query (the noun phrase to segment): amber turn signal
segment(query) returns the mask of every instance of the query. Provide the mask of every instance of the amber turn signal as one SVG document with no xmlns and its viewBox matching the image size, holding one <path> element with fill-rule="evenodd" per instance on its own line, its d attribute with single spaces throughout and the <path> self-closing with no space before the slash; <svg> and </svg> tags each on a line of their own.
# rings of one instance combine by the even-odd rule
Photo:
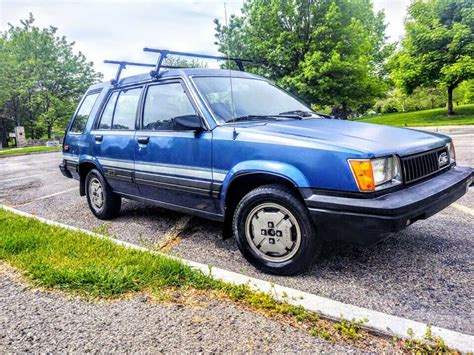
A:
<svg viewBox="0 0 474 355">
<path fill-rule="evenodd" d="M 375 186 L 372 165 L 370 160 L 348 160 L 360 191 L 366 192 L 375 191 Z"/>
</svg>

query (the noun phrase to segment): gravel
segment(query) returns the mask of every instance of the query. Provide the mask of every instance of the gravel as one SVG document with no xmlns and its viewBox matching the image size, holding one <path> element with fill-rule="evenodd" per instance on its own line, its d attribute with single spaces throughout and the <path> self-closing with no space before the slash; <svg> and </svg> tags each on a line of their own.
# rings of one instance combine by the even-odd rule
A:
<svg viewBox="0 0 474 355">
<path fill-rule="evenodd" d="M 178 305 L 165 305 L 151 302 L 145 294 L 129 299 L 111 302 L 90 303 L 79 299 L 67 298 L 59 294 L 29 289 L 14 279 L 10 270 L 0 263 L 0 353 L 27 352 L 109 352 L 250 352 L 303 352 L 307 353 L 320 352 L 349 352 L 354 349 L 323 341 L 302 331 L 258 315 L 227 302 L 203 298 L 198 306 Z"/>
</svg>

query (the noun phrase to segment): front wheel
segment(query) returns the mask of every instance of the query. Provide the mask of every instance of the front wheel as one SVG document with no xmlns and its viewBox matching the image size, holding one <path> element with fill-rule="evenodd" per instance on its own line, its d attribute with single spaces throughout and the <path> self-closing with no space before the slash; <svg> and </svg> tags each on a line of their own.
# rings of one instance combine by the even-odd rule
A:
<svg viewBox="0 0 474 355">
<path fill-rule="evenodd" d="M 92 169 L 88 174 L 85 181 L 86 187 L 86 195 L 89 207 L 93 213 L 97 218 L 107 220 L 118 216 L 121 206 L 121 197 L 113 192 L 111 188 L 98 170 Z"/>
<path fill-rule="evenodd" d="M 266 185 L 253 190 L 243 197 L 235 211 L 233 221 L 233 227 L 239 249 L 250 263 L 259 269 L 267 273 L 281 275 L 295 275 L 308 269 L 312 262 L 319 254 L 321 247 L 321 243 L 317 236 L 316 229 L 310 217 L 306 207 L 289 189 L 279 185 Z"/>
</svg>

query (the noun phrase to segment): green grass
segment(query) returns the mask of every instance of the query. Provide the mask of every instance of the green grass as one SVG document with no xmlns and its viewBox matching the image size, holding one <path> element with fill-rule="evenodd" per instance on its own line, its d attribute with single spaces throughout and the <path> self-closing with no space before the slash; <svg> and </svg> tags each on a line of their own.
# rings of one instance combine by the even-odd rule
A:
<svg viewBox="0 0 474 355">
<path fill-rule="evenodd" d="M 55 151 L 59 151 L 61 150 L 61 146 L 53 147 L 41 146 L 38 146 L 34 147 L 28 147 L 16 149 L 7 148 L 0 150 L 0 156 L 10 155 L 23 154 L 27 154 L 39 152 Z"/>
<path fill-rule="evenodd" d="M 0 209 L 0 259 L 19 269 L 38 286 L 57 289 L 92 297 L 115 297 L 129 293 L 147 290 L 152 292 L 167 287 L 192 287 L 197 289 L 217 287 L 217 282 L 199 271 L 194 270 L 180 262 L 166 257 L 122 247 L 108 240 L 98 238 L 86 234 L 48 225 L 39 221 L 14 214 Z"/>
<path fill-rule="evenodd" d="M 381 124 L 395 126 L 407 126 L 411 127 L 422 126 L 435 126 L 458 125 L 474 125 L 474 104 L 458 106 L 455 109 L 456 115 L 448 116 L 445 108 L 419 111 L 402 113 L 383 114 L 372 117 L 361 118 L 356 121 L 361 122 Z"/>
<path fill-rule="evenodd" d="M 260 309 L 272 315 L 276 314 L 292 316 L 297 321 L 319 321 L 319 317 L 307 311 L 302 307 L 293 306 L 285 302 L 278 302 L 269 294 L 251 291 L 248 285 L 236 286 L 219 281 L 174 259 L 165 256 L 124 247 L 116 244 L 109 240 L 89 235 L 85 233 L 47 224 L 34 219 L 18 215 L 0 208 L 0 259 L 18 269 L 36 285 L 50 289 L 55 289 L 91 298 L 116 298 L 131 293 L 145 291 L 160 295 L 167 289 L 177 290 L 182 289 L 215 290 L 235 302 L 242 302 L 251 307 Z"/>
</svg>

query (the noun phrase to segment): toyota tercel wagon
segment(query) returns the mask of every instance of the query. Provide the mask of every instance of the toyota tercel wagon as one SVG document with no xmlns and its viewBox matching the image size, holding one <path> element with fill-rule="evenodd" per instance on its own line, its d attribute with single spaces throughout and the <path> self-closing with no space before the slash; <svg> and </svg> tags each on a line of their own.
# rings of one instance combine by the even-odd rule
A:
<svg viewBox="0 0 474 355">
<path fill-rule="evenodd" d="M 92 213 L 99 219 L 111 219 L 119 214 L 123 198 L 136 200 L 222 222 L 224 233 L 234 236 L 242 253 L 250 263 L 267 273 L 290 275 L 302 272 L 317 258 L 325 240 L 341 240 L 364 244 L 375 242 L 445 208 L 465 194 L 473 179 L 473 168 L 457 166 L 453 143 L 449 137 L 438 134 L 330 118 L 313 112 L 311 108 L 267 79 L 246 72 L 219 69 L 175 68 L 163 66 L 162 59 L 172 52 L 156 50 L 161 58 L 150 73 L 120 79 L 120 72 L 127 65 L 148 65 L 137 63 L 117 62 L 119 69 L 115 80 L 91 86 L 85 94 L 67 129 L 63 147 L 63 161 L 59 168 L 65 176 L 79 180 L 81 195 L 86 197 Z M 242 70 L 244 61 L 232 58 Z"/>
</svg>

